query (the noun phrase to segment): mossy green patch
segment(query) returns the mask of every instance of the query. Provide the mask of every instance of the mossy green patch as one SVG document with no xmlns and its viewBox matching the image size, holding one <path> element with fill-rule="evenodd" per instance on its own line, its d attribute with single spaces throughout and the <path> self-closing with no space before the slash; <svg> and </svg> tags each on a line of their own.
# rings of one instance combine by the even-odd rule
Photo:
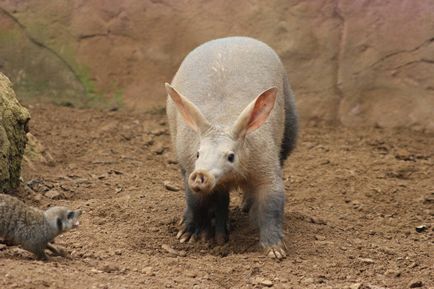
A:
<svg viewBox="0 0 434 289">
<path fill-rule="evenodd" d="M 0 29 L 0 59 L 4 59 L 4 62 L 0 62 L 1 70 L 5 72 L 15 84 L 15 89 L 19 98 L 29 103 L 36 101 L 47 101 L 63 105 L 69 105 L 79 107 L 92 107 L 107 108 L 118 107 L 123 104 L 121 88 L 115 85 L 104 89 L 104 91 L 98 89 L 89 67 L 80 63 L 77 59 L 74 45 L 75 41 L 60 23 L 49 27 L 44 19 L 23 17 L 25 23 L 6 29 Z M 21 18 L 15 20 L 19 22 Z"/>
<path fill-rule="evenodd" d="M 18 187 L 19 183 L 21 168 L 21 163 L 27 141 L 26 134 L 28 127 L 28 123 L 30 116 L 29 112 L 23 107 L 19 103 L 15 96 L 15 94 L 11 87 L 11 83 L 7 77 L 0 73 L 0 192 L 8 192 L 14 190 Z"/>
</svg>

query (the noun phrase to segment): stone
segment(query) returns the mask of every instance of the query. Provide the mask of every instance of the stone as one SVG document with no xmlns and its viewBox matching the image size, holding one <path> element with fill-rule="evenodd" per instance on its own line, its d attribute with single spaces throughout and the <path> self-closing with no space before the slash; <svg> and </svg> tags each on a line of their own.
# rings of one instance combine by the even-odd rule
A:
<svg viewBox="0 0 434 289">
<path fill-rule="evenodd" d="M 389 269 L 385 271 L 384 275 L 390 277 L 397 277 L 401 276 L 401 272 L 397 270 Z"/>
<path fill-rule="evenodd" d="M 263 279 L 260 283 L 262 285 L 267 286 L 265 287 L 269 287 L 273 286 L 273 282 L 271 280 L 267 279 Z"/>
<path fill-rule="evenodd" d="M 409 283 L 409 288 L 418 288 L 423 287 L 423 282 L 419 280 L 414 280 Z"/>
<path fill-rule="evenodd" d="M 161 246 L 163 250 L 164 250 L 168 253 L 173 256 L 177 256 L 184 257 L 187 255 L 185 251 L 184 250 L 180 250 L 180 251 L 174 249 L 168 245 L 166 244 L 164 244 Z"/>
<path fill-rule="evenodd" d="M 326 225 L 327 223 L 326 221 L 320 218 L 316 217 L 311 217 L 310 219 L 311 223 L 321 225 Z"/>
<path fill-rule="evenodd" d="M 368 264 L 373 264 L 376 262 L 372 259 L 368 258 L 359 258 L 357 259 L 363 263 Z"/>
<path fill-rule="evenodd" d="M 109 264 L 105 265 L 104 265 L 101 270 L 104 272 L 109 273 L 111 273 L 116 272 L 120 270 L 118 266 Z"/>
<path fill-rule="evenodd" d="M 166 148 L 160 144 L 156 146 L 152 151 L 154 154 L 159 155 L 163 154 L 165 152 Z"/>
<path fill-rule="evenodd" d="M 47 192 L 44 195 L 49 198 L 51 199 L 55 199 L 55 200 L 63 198 L 63 193 L 62 195 L 59 191 L 55 190 L 51 190 Z"/>
<path fill-rule="evenodd" d="M 426 231 L 427 227 L 426 225 L 421 225 L 419 226 L 418 226 L 414 229 L 416 229 L 416 232 L 421 233 L 425 231 Z"/>
<path fill-rule="evenodd" d="M 153 267 L 149 266 L 142 268 L 141 273 L 147 275 L 152 275 L 153 273 Z"/>
<path fill-rule="evenodd" d="M 20 182 L 21 168 L 21 163 L 27 141 L 26 133 L 29 131 L 28 123 L 30 119 L 30 114 L 18 101 L 10 81 L 4 74 L 0 73 L 0 192 L 9 192 L 17 189 Z"/>
<path fill-rule="evenodd" d="M 314 236 L 315 240 L 322 241 L 326 240 L 325 236 L 321 235 L 316 235 Z"/>
<path fill-rule="evenodd" d="M 176 186 L 167 181 L 164 181 L 164 186 L 167 190 L 175 192 L 177 192 L 181 190 Z"/>
<path fill-rule="evenodd" d="M 413 262 L 407 267 L 412 268 L 414 268 L 418 266 L 419 265 L 415 262 Z"/>
<path fill-rule="evenodd" d="M 258 284 L 266 287 L 271 287 L 273 286 L 273 282 L 270 280 L 266 278 L 261 277 L 257 277 L 256 279 L 255 277 L 254 284 Z"/>
<path fill-rule="evenodd" d="M 361 283 L 354 283 L 350 285 L 349 288 L 350 289 L 361 289 L 362 285 Z"/>
<path fill-rule="evenodd" d="M 34 167 L 34 163 L 37 162 L 45 164 L 51 166 L 54 164 L 54 159 L 48 150 L 42 143 L 41 141 L 37 139 L 34 135 L 29 132 L 26 136 L 27 136 L 27 143 L 23 159 L 25 161 L 29 164 L 30 167 Z"/>
<path fill-rule="evenodd" d="M 167 163 L 170 164 L 174 164 L 174 165 L 178 164 L 178 161 L 176 159 L 172 158 L 171 158 L 167 160 Z"/>
</svg>

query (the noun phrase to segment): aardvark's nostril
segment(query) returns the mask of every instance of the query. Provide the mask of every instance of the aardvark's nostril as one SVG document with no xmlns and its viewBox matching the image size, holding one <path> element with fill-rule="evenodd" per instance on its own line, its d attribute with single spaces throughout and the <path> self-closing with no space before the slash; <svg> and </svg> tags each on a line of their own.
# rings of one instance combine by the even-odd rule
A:
<svg viewBox="0 0 434 289">
<path fill-rule="evenodd" d="M 206 193 L 210 192 L 214 185 L 215 181 L 214 177 L 207 172 L 201 171 L 194 171 L 190 176 L 188 182 L 188 184 L 193 191 L 199 193 Z"/>
<path fill-rule="evenodd" d="M 205 178 L 204 174 L 200 173 L 196 173 L 192 176 L 192 180 L 196 183 L 199 184 L 203 184 L 205 182 Z"/>
</svg>

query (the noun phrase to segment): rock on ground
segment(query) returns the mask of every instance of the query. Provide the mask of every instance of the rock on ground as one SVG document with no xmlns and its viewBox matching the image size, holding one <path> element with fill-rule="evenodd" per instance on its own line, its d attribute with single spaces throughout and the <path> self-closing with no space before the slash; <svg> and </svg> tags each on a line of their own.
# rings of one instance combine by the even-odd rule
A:
<svg viewBox="0 0 434 289">
<path fill-rule="evenodd" d="M 7 192 L 15 189 L 19 186 L 19 182 L 21 167 L 21 163 L 27 140 L 26 135 L 28 128 L 28 122 L 30 119 L 30 115 L 26 108 L 22 107 L 18 101 L 12 88 L 12 84 L 6 76 L 0 73 L 0 192 Z"/>
</svg>

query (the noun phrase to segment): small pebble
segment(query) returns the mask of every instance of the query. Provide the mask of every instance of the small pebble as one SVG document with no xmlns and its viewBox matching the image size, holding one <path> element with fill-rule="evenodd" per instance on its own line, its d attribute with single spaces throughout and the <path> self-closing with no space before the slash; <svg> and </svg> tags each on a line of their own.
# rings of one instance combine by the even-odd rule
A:
<svg viewBox="0 0 434 289">
<path fill-rule="evenodd" d="M 51 190 L 47 192 L 44 195 L 49 198 L 52 199 L 60 199 L 62 198 L 62 194 L 56 190 Z"/>
<path fill-rule="evenodd" d="M 260 283 L 262 285 L 267 286 L 265 287 L 269 287 L 273 286 L 273 282 L 271 280 L 267 279 L 263 279 Z"/>
<path fill-rule="evenodd" d="M 362 284 L 360 283 L 354 283 L 350 285 L 349 288 L 352 289 L 360 289 L 362 288 Z"/>
<path fill-rule="evenodd" d="M 152 275 L 156 275 L 151 271 L 153 271 L 153 267 L 149 266 L 142 268 L 141 273 L 147 275 L 151 276 Z"/>
<path fill-rule="evenodd" d="M 36 202 L 40 202 L 42 199 L 42 195 L 39 194 L 35 194 L 33 198 Z"/>
<path fill-rule="evenodd" d="M 257 284 L 262 285 L 266 287 L 271 287 L 273 286 L 273 282 L 271 280 L 261 277 L 257 277 L 253 280 L 253 284 Z"/>
<path fill-rule="evenodd" d="M 186 252 L 182 250 L 180 251 L 176 250 L 172 248 L 168 245 L 167 244 L 163 244 L 161 247 L 167 252 L 172 255 L 177 256 L 184 257 L 186 256 Z"/>
<path fill-rule="evenodd" d="M 421 225 L 419 226 L 418 226 L 414 229 L 416 229 L 416 232 L 420 233 L 426 231 L 427 227 L 426 225 Z"/>
<path fill-rule="evenodd" d="M 320 218 L 315 217 L 311 217 L 310 219 L 311 223 L 321 225 L 325 225 L 327 224 L 326 221 Z"/>
<path fill-rule="evenodd" d="M 372 264 L 376 262 L 372 259 L 368 258 L 358 258 L 358 260 L 362 262 L 368 264 Z"/>
<path fill-rule="evenodd" d="M 434 194 L 431 196 L 427 196 L 423 198 L 423 204 L 434 204 Z"/>
<path fill-rule="evenodd" d="M 167 181 L 164 181 L 164 187 L 168 190 L 170 191 L 177 192 L 180 190 L 177 186 L 173 185 Z"/>
<path fill-rule="evenodd" d="M 153 145 L 155 141 L 152 139 L 153 138 L 147 135 L 144 135 L 143 138 L 143 142 L 145 146 L 149 146 Z"/>
<path fill-rule="evenodd" d="M 157 129 L 159 130 L 154 130 L 150 132 L 152 135 L 159 136 L 165 134 L 167 134 L 167 131 L 164 129 Z"/>
<path fill-rule="evenodd" d="M 411 281 L 409 284 L 409 288 L 419 288 L 423 286 L 423 282 L 419 280 L 414 280 L 416 281 Z"/>
<path fill-rule="evenodd" d="M 165 149 L 163 146 L 160 145 L 156 147 L 153 151 L 155 154 L 160 155 L 164 153 Z"/>
<path fill-rule="evenodd" d="M 310 284 L 314 283 L 315 280 L 313 278 L 309 277 L 307 278 L 305 278 L 301 281 L 305 284 Z"/>
<path fill-rule="evenodd" d="M 320 241 L 324 241 L 326 239 L 325 236 L 319 235 L 315 235 L 315 239 Z"/>
<path fill-rule="evenodd" d="M 396 270 L 388 269 L 390 270 L 385 271 L 385 273 L 383 273 L 387 276 L 392 277 L 399 277 L 401 274 L 401 272 Z"/>
<path fill-rule="evenodd" d="M 111 265 L 107 264 L 109 265 L 105 265 L 102 267 L 102 271 L 108 273 L 112 273 L 118 271 L 119 271 L 119 267 L 115 265 Z"/>
<path fill-rule="evenodd" d="M 418 267 L 416 266 L 419 265 L 415 262 L 412 263 L 407 267 L 412 268 Z"/>
</svg>

